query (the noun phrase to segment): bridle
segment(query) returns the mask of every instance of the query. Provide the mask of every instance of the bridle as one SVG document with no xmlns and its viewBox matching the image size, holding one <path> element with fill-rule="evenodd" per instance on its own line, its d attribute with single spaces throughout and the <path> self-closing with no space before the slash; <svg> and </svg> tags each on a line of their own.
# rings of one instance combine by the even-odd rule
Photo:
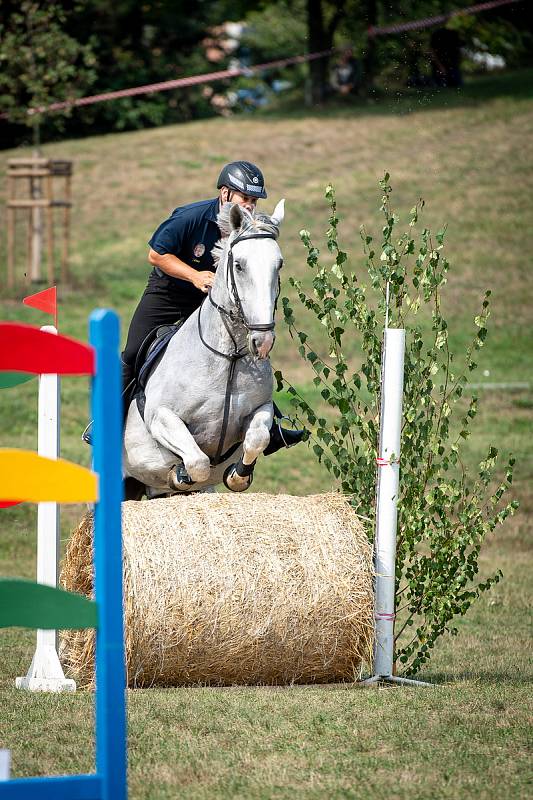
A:
<svg viewBox="0 0 533 800">
<path fill-rule="evenodd" d="M 230 244 L 227 259 L 227 267 L 231 284 L 231 289 L 237 310 L 237 314 L 232 310 L 229 311 L 214 301 L 209 292 L 209 299 L 211 303 L 219 312 L 224 317 L 231 319 L 232 322 L 239 322 L 248 330 L 266 331 L 273 330 L 275 326 L 274 318 L 271 323 L 262 323 L 252 324 L 247 321 L 237 287 L 235 279 L 234 266 L 233 247 L 238 243 L 242 241 L 256 239 L 276 239 L 275 235 L 267 233 L 248 234 L 242 234 L 237 236 Z M 279 294 L 279 284 L 278 286 L 278 296 Z"/>
<path fill-rule="evenodd" d="M 227 257 L 227 267 L 230 280 L 230 286 L 236 308 L 228 310 L 213 300 L 210 289 L 208 291 L 208 298 L 210 302 L 217 310 L 232 342 L 234 350 L 229 354 L 218 350 L 207 343 L 202 333 L 201 324 L 201 305 L 198 314 L 198 333 L 202 344 L 215 354 L 228 360 L 230 364 L 227 381 L 221 434 L 216 454 L 212 463 L 214 467 L 220 463 L 228 423 L 231 392 L 231 387 L 237 361 L 244 357 L 249 347 L 239 348 L 231 328 L 231 324 L 241 324 L 249 333 L 253 331 L 265 332 L 273 330 L 275 326 L 275 319 L 267 323 L 251 323 L 247 320 L 238 291 L 235 279 L 233 249 L 234 245 L 245 240 L 270 238 L 276 240 L 276 236 L 267 232 L 254 234 L 239 234 L 230 242 Z M 277 302 L 280 291 L 280 279 L 278 274 L 278 288 L 274 308 L 274 318 L 277 308 Z"/>
<path fill-rule="evenodd" d="M 235 278 L 233 248 L 236 244 L 242 241 L 256 239 L 276 239 L 275 235 L 267 233 L 259 233 L 257 234 L 239 235 L 230 243 L 227 258 L 227 268 L 230 280 L 231 291 L 236 308 L 228 310 L 213 299 L 209 288 L 208 293 L 208 298 L 210 302 L 218 311 L 233 344 L 234 349 L 233 353 L 227 354 L 217 350 L 205 341 L 201 327 L 201 306 L 198 316 L 198 333 L 203 344 L 212 352 L 231 361 L 237 360 L 246 354 L 246 350 L 239 349 L 229 323 L 240 324 L 249 332 L 254 331 L 265 332 L 273 330 L 275 326 L 275 319 L 267 323 L 252 323 L 247 320 L 238 291 Z M 277 302 L 280 290 L 280 280 L 278 275 L 278 287 L 274 309 L 274 317 L 277 307 Z"/>
</svg>

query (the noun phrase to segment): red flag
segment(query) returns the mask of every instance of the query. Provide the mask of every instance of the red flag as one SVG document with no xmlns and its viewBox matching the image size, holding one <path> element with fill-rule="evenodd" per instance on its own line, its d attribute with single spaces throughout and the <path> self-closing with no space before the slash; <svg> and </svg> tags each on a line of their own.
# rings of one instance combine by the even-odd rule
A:
<svg viewBox="0 0 533 800">
<path fill-rule="evenodd" d="M 57 315 L 57 295 L 56 286 L 52 287 L 44 290 L 32 295 L 28 296 L 23 299 L 23 303 L 28 306 L 32 307 L 54 316 L 56 330 L 58 326 Z"/>
</svg>

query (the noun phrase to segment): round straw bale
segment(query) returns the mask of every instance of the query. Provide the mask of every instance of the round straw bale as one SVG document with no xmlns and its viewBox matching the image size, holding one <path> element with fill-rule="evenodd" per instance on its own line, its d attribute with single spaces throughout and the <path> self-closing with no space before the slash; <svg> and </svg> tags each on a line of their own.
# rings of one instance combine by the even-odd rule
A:
<svg viewBox="0 0 533 800">
<path fill-rule="evenodd" d="M 373 636 L 373 580 L 371 550 L 363 524 L 342 494 L 327 494 L 305 497 L 259 494 L 242 495 L 206 493 L 122 504 L 126 660 L 129 686 L 208 684 L 216 685 L 314 683 L 357 679 L 364 664 L 371 664 Z M 70 539 L 62 571 L 63 587 L 89 595 L 92 589 L 92 516 L 88 513 Z M 69 631 L 62 638 L 62 661 L 80 686 L 91 685 L 93 677 L 94 631 Z"/>
</svg>

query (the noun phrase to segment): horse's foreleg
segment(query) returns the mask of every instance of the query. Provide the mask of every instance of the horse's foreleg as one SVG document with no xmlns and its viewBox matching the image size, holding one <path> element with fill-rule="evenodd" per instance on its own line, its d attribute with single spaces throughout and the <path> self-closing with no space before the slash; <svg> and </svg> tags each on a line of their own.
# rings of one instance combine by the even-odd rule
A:
<svg viewBox="0 0 533 800">
<path fill-rule="evenodd" d="M 243 444 L 243 455 L 242 460 L 244 465 L 251 465 L 266 448 L 270 440 L 270 430 L 272 426 L 273 418 L 273 404 L 269 402 L 260 407 L 251 415 L 245 432 L 245 436 Z"/>
<path fill-rule="evenodd" d="M 230 467 L 226 472 L 224 478 L 225 485 L 233 491 L 245 491 L 251 485 L 253 477 L 253 471 L 257 457 L 266 449 L 270 440 L 270 430 L 273 419 L 273 407 L 271 401 L 259 407 L 250 417 L 245 432 L 245 437 L 243 443 L 243 455 L 240 461 Z"/>
<path fill-rule="evenodd" d="M 209 477 L 210 471 L 210 459 L 199 447 L 182 420 L 168 408 L 159 407 L 147 427 L 153 438 L 166 448 L 180 457 L 183 461 L 186 470 L 192 482 L 199 483 L 206 481 Z"/>
</svg>

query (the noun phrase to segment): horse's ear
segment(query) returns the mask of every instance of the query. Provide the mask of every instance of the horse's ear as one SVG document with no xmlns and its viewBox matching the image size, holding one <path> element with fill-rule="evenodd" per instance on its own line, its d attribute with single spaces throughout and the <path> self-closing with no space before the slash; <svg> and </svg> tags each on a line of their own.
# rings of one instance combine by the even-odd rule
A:
<svg viewBox="0 0 533 800">
<path fill-rule="evenodd" d="M 240 229 L 244 216 L 243 211 L 238 204 L 234 204 L 231 208 L 229 217 L 232 230 L 236 231 Z"/>
<path fill-rule="evenodd" d="M 284 219 L 284 209 L 285 199 L 281 199 L 278 203 L 275 208 L 273 214 L 272 212 L 271 218 L 272 222 L 279 228 Z"/>
</svg>

